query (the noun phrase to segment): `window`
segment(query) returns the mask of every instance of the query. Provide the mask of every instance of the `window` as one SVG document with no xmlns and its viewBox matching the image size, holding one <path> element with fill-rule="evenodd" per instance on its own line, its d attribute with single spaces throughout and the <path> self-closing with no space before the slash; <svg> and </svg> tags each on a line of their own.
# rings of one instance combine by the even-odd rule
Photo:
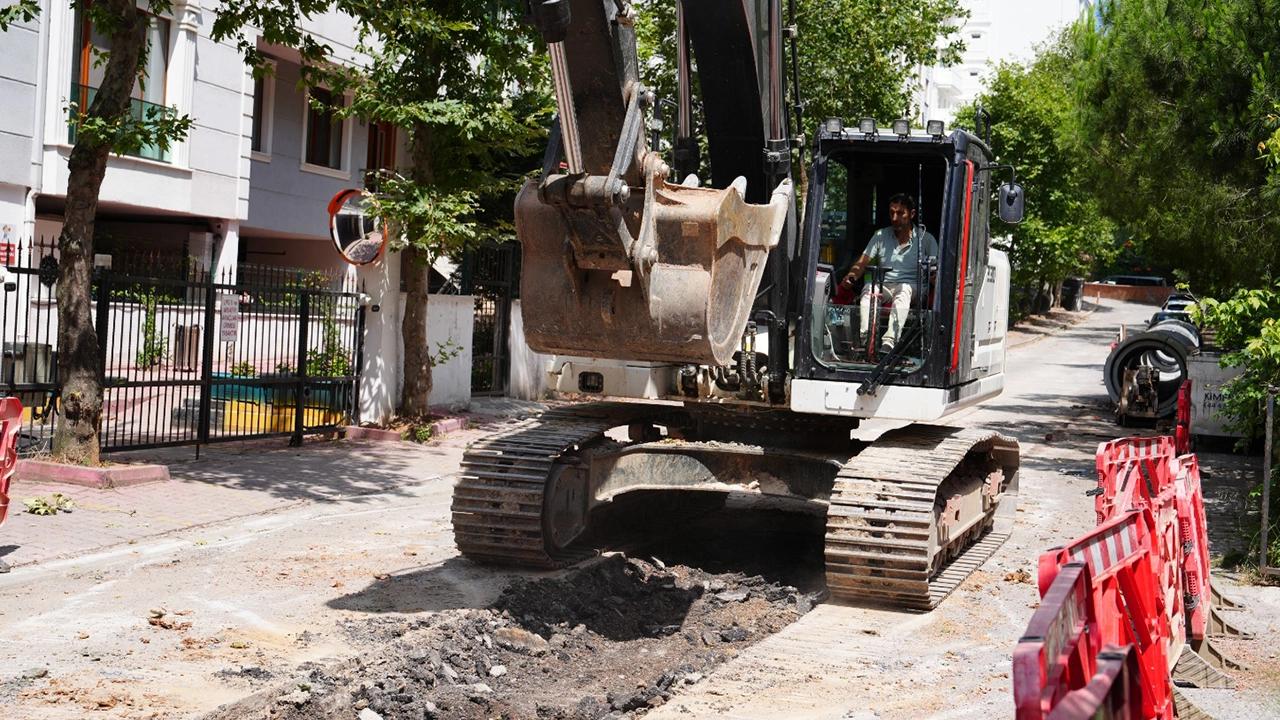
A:
<svg viewBox="0 0 1280 720">
<path fill-rule="evenodd" d="M 251 151 L 264 160 L 270 159 L 274 108 L 274 66 L 269 63 L 269 67 L 264 69 L 262 75 L 254 78 L 251 134 Z"/>
<path fill-rule="evenodd" d="M 165 104 L 167 74 L 170 57 L 170 20 L 146 13 L 148 22 L 147 34 L 147 54 L 142 74 L 135 81 L 132 91 L 131 112 L 135 119 L 146 119 Z M 102 53 L 109 49 L 110 39 L 93 26 L 83 9 L 77 9 L 75 16 L 75 39 L 71 85 L 69 99 L 80 111 L 87 111 L 104 77 L 105 69 Z M 155 146 L 147 146 L 131 154 L 148 159 L 168 161 L 168 153 Z M 73 125 L 69 133 L 69 142 L 75 142 L 75 130 Z"/>
<path fill-rule="evenodd" d="M 342 97 L 335 97 L 330 90 L 322 88 L 312 88 L 307 106 L 305 137 L 305 150 L 304 161 L 308 164 L 338 170 L 343 168 L 344 122 L 336 116 L 335 110 L 343 106 Z"/>
</svg>

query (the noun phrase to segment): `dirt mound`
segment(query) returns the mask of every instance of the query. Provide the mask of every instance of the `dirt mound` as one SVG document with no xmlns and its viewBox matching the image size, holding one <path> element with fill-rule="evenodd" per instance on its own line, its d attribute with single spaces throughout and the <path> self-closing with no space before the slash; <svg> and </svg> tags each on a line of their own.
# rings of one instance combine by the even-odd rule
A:
<svg viewBox="0 0 1280 720">
<path fill-rule="evenodd" d="M 815 599 L 794 589 L 751 576 L 709 574 L 698 569 L 614 556 L 606 557 L 559 578 L 517 582 L 489 609 L 444 611 L 423 621 L 404 621 L 407 629 L 372 652 L 333 666 L 303 665 L 293 681 L 212 713 L 208 720 L 335 718 L 350 719 L 490 718 L 579 720 L 633 717 L 668 701 L 682 686 L 694 684 L 741 648 L 775 632 L 807 612 Z"/>
</svg>

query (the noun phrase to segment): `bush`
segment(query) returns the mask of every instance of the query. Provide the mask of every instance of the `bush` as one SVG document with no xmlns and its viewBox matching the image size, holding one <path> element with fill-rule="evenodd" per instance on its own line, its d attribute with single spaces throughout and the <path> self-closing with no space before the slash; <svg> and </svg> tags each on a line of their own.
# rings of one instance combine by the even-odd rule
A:
<svg viewBox="0 0 1280 720">
<path fill-rule="evenodd" d="M 1239 290 L 1227 300 L 1204 299 L 1199 302 L 1194 311 L 1196 321 L 1216 331 L 1216 342 L 1227 351 L 1222 358 L 1223 366 L 1243 368 L 1243 373 L 1223 387 L 1225 411 L 1234 429 L 1244 434 L 1246 443 L 1261 437 L 1264 432 L 1266 398 L 1270 394 L 1276 394 L 1280 385 L 1280 282 L 1271 287 Z M 1273 469 L 1270 517 L 1273 525 L 1269 531 L 1268 564 L 1280 566 L 1280 466 Z M 1257 558 L 1259 535 L 1255 529 L 1250 542 L 1250 558 Z M 1261 487 L 1250 492 L 1250 502 L 1260 503 Z"/>
</svg>

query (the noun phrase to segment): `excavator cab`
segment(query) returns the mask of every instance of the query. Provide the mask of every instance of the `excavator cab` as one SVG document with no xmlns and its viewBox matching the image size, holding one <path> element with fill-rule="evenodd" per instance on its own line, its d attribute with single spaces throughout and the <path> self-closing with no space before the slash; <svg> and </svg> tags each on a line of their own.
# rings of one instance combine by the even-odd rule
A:
<svg viewBox="0 0 1280 720">
<path fill-rule="evenodd" d="M 988 146 L 968 131 L 913 133 L 908 130 L 885 137 L 831 120 L 819 129 L 806 206 L 806 218 L 799 264 L 806 284 L 797 323 L 795 373 L 801 398 L 799 409 L 818 411 L 805 391 L 809 383 L 838 383 L 857 388 L 844 404 L 823 401 L 823 408 L 863 416 L 892 416 L 928 420 L 955 409 L 952 394 L 982 399 L 999 391 L 1003 367 L 1009 267 L 1004 254 L 992 248 L 989 222 L 999 174 L 1013 169 L 993 164 Z M 878 229 L 887 226 L 890 197 L 906 193 L 915 200 L 915 280 L 904 289 L 887 285 L 875 266 L 851 288 L 839 284 Z M 940 391 L 928 394 L 893 392 L 893 387 Z M 1001 194 L 1020 196 L 1020 188 L 1011 180 Z M 892 305 L 906 298 L 907 310 Z"/>
</svg>

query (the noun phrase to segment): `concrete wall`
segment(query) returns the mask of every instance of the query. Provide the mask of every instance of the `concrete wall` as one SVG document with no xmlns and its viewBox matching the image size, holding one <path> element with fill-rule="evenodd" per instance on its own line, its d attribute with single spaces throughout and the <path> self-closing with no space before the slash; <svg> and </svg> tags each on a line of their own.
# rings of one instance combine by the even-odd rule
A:
<svg viewBox="0 0 1280 720">
<path fill-rule="evenodd" d="M 528 345 L 524 334 L 521 302 L 517 300 L 512 303 L 509 339 L 510 366 L 509 371 L 508 395 L 513 398 L 538 401 L 544 399 L 548 391 L 547 372 L 552 357 L 532 350 Z"/>
<path fill-rule="evenodd" d="M 1099 283 L 1084 283 L 1083 298 L 1102 298 L 1147 304 L 1159 306 L 1163 304 L 1175 289 L 1167 286 L 1149 286 L 1115 285 Z"/>
<path fill-rule="evenodd" d="M 444 409 L 461 409 L 469 406 L 471 394 L 471 355 L 474 321 L 474 297 L 459 295 L 431 295 L 428 304 L 427 333 L 429 345 L 434 353 L 450 339 L 459 351 L 453 359 L 434 367 L 432 372 L 433 386 L 429 398 L 430 405 Z M 404 358 L 403 337 L 397 334 L 397 359 Z M 395 386 L 395 396 L 397 400 L 403 387 L 403 376 L 397 376 Z M 398 300 L 398 317 L 403 317 L 405 295 L 400 292 Z M 395 364 L 396 369 L 402 369 L 402 361 Z"/>
</svg>

